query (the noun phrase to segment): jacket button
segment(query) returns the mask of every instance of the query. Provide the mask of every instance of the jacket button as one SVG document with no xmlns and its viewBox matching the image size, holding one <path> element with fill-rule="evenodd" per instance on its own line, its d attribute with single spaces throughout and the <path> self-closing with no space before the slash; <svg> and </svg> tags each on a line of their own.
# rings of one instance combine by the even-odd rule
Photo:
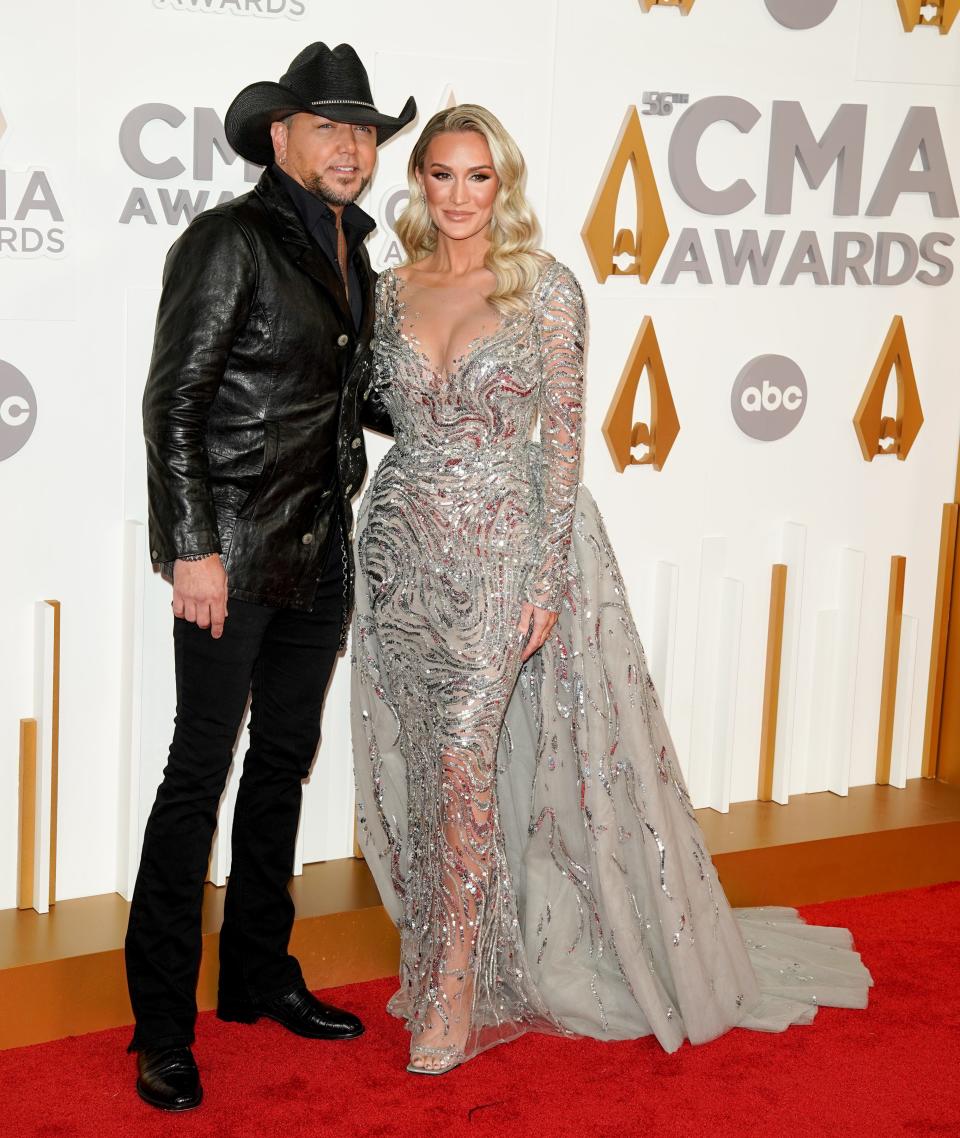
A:
<svg viewBox="0 0 960 1138">
<path fill-rule="evenodd" d="M 349 342 L 349 338 L 347 334 L 343 333 L 337 338 L 337 344 L 341 347 L 345 347 Z"/>
<path fill-rule="evenodd" d="M 314 539 L 314 535 L 311 533 L 307 533 L 303 535 L 301 540 L 303 545 L 310 545 Z"/>
<path fill-rule="evenodd" d="M 157 550 L 151 550 L 151 558 L 155 561 L 159 559 L 159 554 Z"/>
<path fill-rule="evenodd" d="M 361 444 L 361 438 L 357 437 L 352 440 L 351 445 L 352 449 L 358 449 Z"/>
</svg>

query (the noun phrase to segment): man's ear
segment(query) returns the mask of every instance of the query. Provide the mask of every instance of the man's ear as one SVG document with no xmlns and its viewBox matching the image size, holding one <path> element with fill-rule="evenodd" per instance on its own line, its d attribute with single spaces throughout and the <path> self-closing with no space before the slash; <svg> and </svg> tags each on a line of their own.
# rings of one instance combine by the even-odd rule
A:
<svg viewBox="0 0 960 1138">
<path fill-rule="evenodd" d="M 271 124 L 270 133 L 274 149 L 274 155 L 278 164 L 285 162 L 288 136 L 288 130 L 286 126 L 283 122 L 279 120 Z"/>
</svg>

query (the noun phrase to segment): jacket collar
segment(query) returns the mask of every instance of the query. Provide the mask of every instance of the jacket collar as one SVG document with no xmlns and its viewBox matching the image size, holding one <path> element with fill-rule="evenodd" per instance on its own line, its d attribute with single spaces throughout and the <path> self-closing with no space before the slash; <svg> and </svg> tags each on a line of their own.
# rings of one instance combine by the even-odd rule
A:
<svg viewBox="0 0 960 1138">
<path fill-rule="evenodd" d="M 353 320 L 337 274 L 326 255 L 309 235 L 292 199 L 270 168 L 266 168 L 253 191 L 260 197 L 280 232 L 281 239 L 292 259 L 325 289 L 345 326 L 353 333 Z M 362 244 L 358 250 L 364 289 L 364 310 L 360 335 L 365 337 L 372 322 L 372 295 L 373 277 Z M 359 207 L 357 212 L 368 218 Z"/>
<path fill-rule="evenodd" d="M 284 189 L 293 201 L 297 212 L 309 234 L 323 244 L 324 240 L 335 242 L 336 218 L 330 206 L 277 166 L 272 166 L 270 170 L 275 182 Z M 354 202 L 343 207 L 341 221 L 351 255 L 359 244 L 376 226 L 375 220 Z"/>
</svg>

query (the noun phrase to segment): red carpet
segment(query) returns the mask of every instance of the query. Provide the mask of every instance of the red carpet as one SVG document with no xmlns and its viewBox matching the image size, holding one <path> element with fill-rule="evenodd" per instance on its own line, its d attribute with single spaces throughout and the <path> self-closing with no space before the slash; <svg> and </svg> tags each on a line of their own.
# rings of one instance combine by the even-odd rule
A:
<svg viewBox="0 0 960 1138">
<path fill-rule="evenodd" d="M 342 1044 L 313 1043 L 292 1037 L 274 1024 L 226 1025 L 207 1014 L 200 1018 L 196 1050 L 207 1097 L 197 1112 L 163 1116 L 137 1100 L 133 1087 L 133 1059 L 125 1055 L 127 1028 L 0 1053 L 0 1134 L 5 1138 L 153 1138 L 291 1138 L 491 1135 L 500 1138 L 521 1134 L 615 1138 L 883 1138 L 894 1135 L 960 1136 L 960 883 L 806 907 L 810 921 L 850 926 L 876 981 L 868 1011 L 821 1010 L 814 1024 L 774 1036 L 735 1030 L 713 1043 L 666 1056 L 652 1039 L 606 1044 L 529 1036 L 487 1052 L 457 1072 L 435 1079 L 405 1074 L 407 1033 L 382 1010 L 394 984 L 382 980 L 329 994 L 364 1017 L 369 1031 L 359 1040 Z"/>
</svg>

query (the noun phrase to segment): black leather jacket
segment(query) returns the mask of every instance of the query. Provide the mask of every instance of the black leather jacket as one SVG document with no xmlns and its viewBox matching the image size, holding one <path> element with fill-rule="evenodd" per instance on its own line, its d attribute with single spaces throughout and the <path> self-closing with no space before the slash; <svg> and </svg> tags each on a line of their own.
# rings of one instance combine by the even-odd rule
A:
<svg viewBox="0 0 960 1138">
<path fill-rule="evenodd" d="M 373 274 L 365 248 L 358 247 L 356 268 L 365 290 L 364 317 L 357 333 L 334 266 L 307 233 L 289 196 L 268 169 L 252 192 L 197 216 L 167 255 L 151 365 L 142 403 L 147 454 L 151 559 L 162 564 L 190 554 L 220 552 L 225 563 L 230 597 L 299 610 L 311 607 L 334 517 L 339 511 L 347 538 L 352 532 L 351 500 L 367 472 L 361 423 L 391 434 L 389 415 L 371 392 L 370 338 L 373 322 Z M 343 640 L 353 600 L 353 562 L 348 556 L 347 600 L 343 620 Z"/>
</svg>

